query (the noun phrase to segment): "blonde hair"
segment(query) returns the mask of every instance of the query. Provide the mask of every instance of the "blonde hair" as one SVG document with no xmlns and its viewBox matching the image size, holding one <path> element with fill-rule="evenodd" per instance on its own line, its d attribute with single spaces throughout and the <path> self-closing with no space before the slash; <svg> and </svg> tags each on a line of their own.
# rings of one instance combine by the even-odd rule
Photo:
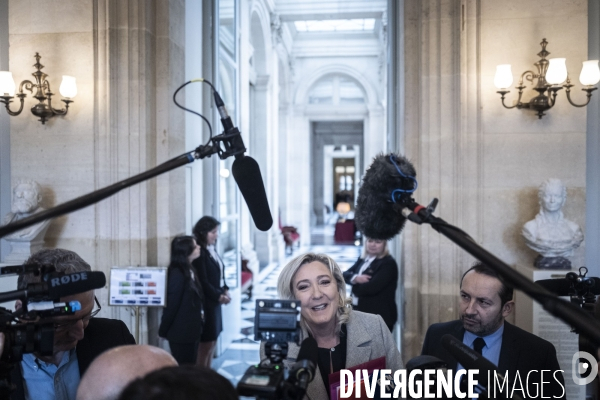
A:
<svg viewBox="0 0 600 400">
<path fill-rule="evenodd" d="M 378 259 L 381 258 L 385 257 L 389 255 L 388 241 L 387 240 L 383 240 L 384 244 L 384 248 L 383 249 L 382 254 L 377 257 Z M 362 258 L 364 259 L 368 256 L 367 251 L 367 247 L 366 243 L 369 239 L 373 239 L 365 236 L 364 235 L 364 240 L 363 251 L 361 257 Z"/>
<path fill-rule="evenodd" d="M 339 334 L 342 325 L 348 322 L 351 309 L 351 298 L 346 296 L 346 285 L 340 268 L 332 258 L 324 254 L 306 253 L 295 258 L 286 265 L 281 272 L 278 279 L 278 294 L 280 298 L 289 300 L 295 299 L 293 287 L 294 278 L 297 272 L 303 265 L 315 262 L 319 262 L 328 267 L 337 285 L 338 293 L 338 309 L 336 313 L 336 334 Z M 300 322 L 302 327 L 312 334 L 310 327 L 306 323 L 302 317 Z"/>
</svg>

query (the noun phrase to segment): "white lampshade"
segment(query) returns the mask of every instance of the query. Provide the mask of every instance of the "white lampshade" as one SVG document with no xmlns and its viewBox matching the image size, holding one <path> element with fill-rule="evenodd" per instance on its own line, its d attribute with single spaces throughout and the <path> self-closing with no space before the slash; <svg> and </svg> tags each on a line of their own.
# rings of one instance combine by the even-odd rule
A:
<svg viewBox="0 0 600 400">
<path fill-rule="evenodd" d="M 553 58 L 549 60 L 549 66 L 546 75 L 546 80 L 548 84 L 557 85 L 563 83 L 567 78 L 568 73 L 567 72 L 566 63 L 566 58 Z"/>
<path fill-rule="evenodd" d="M 582 70 L 579 78 L 582 85 L 588 86 L 592 85 L 596 85 L 600 80 L 600 69 L 598 64 L 599 60 L 589 60 L 583 62 Z"/>
<path fill-rule="evenodd" d="M 504 64 L 502 65 L 498 65 L 496 69 L 496 73 L 494 79 L 494 85 L 499 89 L 504 89 L 509 87 L 512 85 L 513 79 L 511 68 L 511 64 Z"/>
<path fill-rule="evenodd" d="M 12 76 L 12 73 L 8 71 L 0 71 L 0 96 L 15 96 L 15 83 Z"/>
<path fill-rule="evenodd" d="M 72 98 L 76 96 L 77 92 L 76 82 L 76 78 L 71 76 L 68 76 L 64 75 L 59 90 L 62 96 L 66 98 Z"/>
</svg>

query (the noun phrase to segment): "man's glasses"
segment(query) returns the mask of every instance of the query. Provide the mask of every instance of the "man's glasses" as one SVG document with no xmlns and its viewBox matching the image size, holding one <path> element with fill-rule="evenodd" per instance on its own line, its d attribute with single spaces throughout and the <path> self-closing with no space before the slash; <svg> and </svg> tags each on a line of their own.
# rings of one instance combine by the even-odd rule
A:
<svg viewBox="0 0 600 400">
<path fill-rule="evenodd" d="M 94 296 L 95 304 L 97 308 L 93 310 L 88 314 L 82 317 L 77 319 L 59 323 L 54 323 L 54 329 L 58 331 L 64 331 L 69 329 L 77 324 L 81 320 L 85 324 L 92 318 L 98 314 L 101 310 L 101 306 L 96 296 Z"/>
</svg>

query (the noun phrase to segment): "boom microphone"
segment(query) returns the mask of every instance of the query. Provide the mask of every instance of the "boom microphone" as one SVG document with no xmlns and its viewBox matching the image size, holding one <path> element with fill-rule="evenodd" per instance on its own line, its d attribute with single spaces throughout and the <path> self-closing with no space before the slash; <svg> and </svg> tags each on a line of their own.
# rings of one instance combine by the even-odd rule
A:
<svg viewBox="0 0 600 400">
<path fill-rule="evenodd" d="M 273 219 L 270 210 L 261 174 L 258 163 L 252 158 L 248 156 L 235 159 L 232 166 L 232 174 L 242 194 L 257 228 L 262 231 L 266 231 L 270 229 L 273 224 Z"/>
<path fill-rule="evenodd" d="M 104 287 L 106 283 L 106 279 L 104 273 L 99 271 L 84 271 L 80 272 L 67 274 L 59 273 L 49 274 L 47 280 L 39 283 L 29 284 L 27 289 L 24 289 L 0 293 L 0 302 L 5 302 L 20 299 L 28 299 L 38 297 L 46 297 L 52 299 L 56 299 L 77 294 Z"/>
<path fill-rule="evenodd" d="M 356 227 L 367 237 L 375 239 L 388 240 L 398 234 L 403 228 L 406 220 L 397 205 L 409 200 L 416 187 L 416 172 L 412 164 L 405 157 L 392 153 L 387 155 L 380 154 L 375 157 L 371 165 L 364 175 L 358 195 L 355 216 Z"/>
<path fill-rule="evenodd" d="M 100 271 L 84 271 L 80 272 L 67 274 L 50 274 L 47 279 L 48 289 L 48 294 L 50 298 L 59 298 L 73 295 L 104 287 L 106 283 L 106 278 L 104 273 Z"/>
<path fill-rule="evenodd" d="M 488 383 L 483 380 L 487 377 L 490 377 L 490 382 L 504 382 L 505 378 L 498 370 L 494 364 L 450 334 L 446 334 L 442 336 L 441 341 L 442 346 L 467 370 L 479 370 L 479 378 L 478 383 L 483 386 L 489 391 Z M 512 391 L 512 400 L 521 400 L 523 399 Z M 500 396 L 505 396 L 502 390 L 500 392 Z M 496 375 L 496 381 L 492 377 Z M 506 383 L 507 388 L 511 386 Z"/>
<path fill-rule="evenodd" d="M 262 231 L 267 231 L 273 226 L 273 219 L 270 210 L 262 177 L 258 163 L 251 157 L 243 155 L 246 150 L 239 130 L 234 126 L 222 100 L 215 89 L 214 94 L 215 103 L 221 117 L 221 121 L 224 128 L 223 140 L 226 150 L 219 155 L 222 158 L 234 155 L 235 159 L 232 166 L 232 173 L 246 203 L 257 228 Z M 218 137 L 213 138 L 215 141 Z"/>
</svg>

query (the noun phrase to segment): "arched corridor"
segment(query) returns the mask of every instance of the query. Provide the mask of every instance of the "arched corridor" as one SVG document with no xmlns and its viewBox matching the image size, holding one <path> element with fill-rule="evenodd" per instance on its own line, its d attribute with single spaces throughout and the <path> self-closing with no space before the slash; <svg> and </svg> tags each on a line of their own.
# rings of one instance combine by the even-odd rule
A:
<svg viewBox="0 0 600 400">
<path fill-rule="evenodd" d="M 571 107 L 565 90 L 557 91 L 556 103 L 541 119 L 528 107 L 516 107 L 519 74 L 535 67 L 542 38 L 547 38 L 549 57 L 565 57 L 576 104 L 587 99 L 577 78 L 583 61 L 600 59 L 600 6 L 598 0 L 576 0 L 543 3 L 528 0 L 467 0 L 444 2 L 429 0 L 92 0 L 0 0 L 0 71 L 10 71 L 16 84 L 31 78 L 36 51 L 54 91 L 54 107 L 65 107 L 59 96 L 60 75 L 76 76 L 78 95 L 68 101 L 69 113 L 53 116 L 43 124 L 30 112 L 36 101 L 28 90 L 19 116 L 0 108 L 0 218 L 13 214 L 13 188 L 23 180 L 40 184 L 40 209 L 48 209 L 126 179 L 207 144 L 224 130 L 209 81 L 220 95 L 246 149 L 244 154 L 257 162 L 274 224 L 264 231 L 257 228 L 233 174 L 234 157 L 219 159 L 217 153 L 133 186 L 91 206 L 51 219 L 44 237 L 26 243 L 28 252 L 42 247 L 71 249 L 108 278 L 113 267 L 167 267 L 173 238 L 191 234 L 194 224 L 206 214 L 220 221 L 220 236 L 216 247 L 223 260 L 222 276 L 231 293 L 231 304 L 222 308 L 224 328 L 217 345 L 218 365 L 232 381 L 240 376 L 229 351 L 252 351 L 249 362 L 256 361 L 256 343 L 247 342 L 251 310 L 245 294 L 250 273 L 260 288 L 252 296 L 271 295 L 277 271 L 293 255 L 309 249 L 328 252 L 346 266 L 360 254 L 361 235 L 352 221 L 362 178 L 377 154 L 394 152 L 408 157 L 417 171 L 418 188 L 413 197 L 422 205 L 439 198 L 436 215 L 466 231 L 478 243 L 516 270 L 534 276 L 533 260 L 539 255 L 526 245 L 521 228 L 539 212 L 539 184 L 552 177 L 563 181 L 568 198 L 561 213 L 580 227 L 585 239 L 569 259 L 574 267 L 587 266 L 590 276 L 600 276 L 600 211 L 600 96 L 595 90 L 587 107 Z M 430 227 L 409 224 L 389 242 L 389 251 L 398 263 L 397 320 L 393 337 L 405 362 L 419 354 L 429 325 L 457 319 L 460 313 L 457 284 L 475 259 Z M 113 305 L 109 285 L 96 290 L 101 317 L 121 320 L 143 344 L 166 346 L 158 334 L 162 308 Z M 507 321 L 539 335 L 530 313 L 534 303 L 524 295 Z M 496 65 L 511 63 L 514 82 L 507 94 L 493 86 Z M 9 265 L 17 242 L 2 237 L 0 248 L 2 266 Z M 179 109 L 173 102 L 174 91 L 191 80 L 177 95 L 178 102 L 206 118 Z M 16 277 L 1 278 L 2 291 L 15 290 Z M 528 78 L 521 101 L 528 102 L 535 94 Z M 21 99 L 15 94 L 7 108 L 17 110 Z"/>
</svg>

